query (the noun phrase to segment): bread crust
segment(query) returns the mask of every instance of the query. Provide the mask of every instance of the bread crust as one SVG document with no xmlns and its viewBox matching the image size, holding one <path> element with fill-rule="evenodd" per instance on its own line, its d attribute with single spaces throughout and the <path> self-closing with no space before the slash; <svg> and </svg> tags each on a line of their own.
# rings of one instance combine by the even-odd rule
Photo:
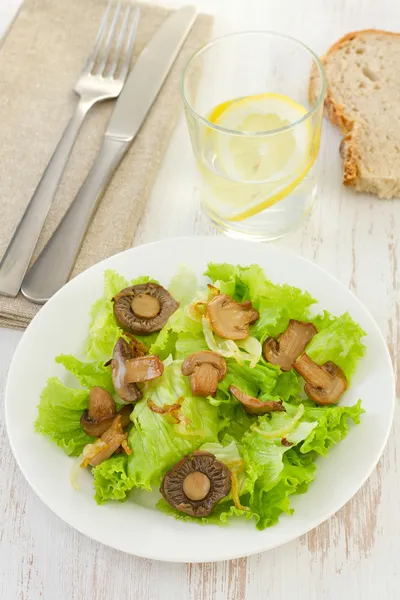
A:
<svg viewBox="0 0 400 600">
<path fill-rule="evenodd" d="M 341 132 L 344 136 L 340 146 L 340 152 L 343 162 L 343 184 L 347 186 L 353 186 L 359 191 L 363 191 L 363 186 L 360 177 L 359 161 L 357 149 L 352 134 L 355 125 L 354 120 L 349 117 L 345 114 L 346 109 L 340 104 L 334 101 L 332 92 L 330 88 L 329 81 L 327 81 L 327 88 L 324 103 L 324 110 L 325 114 L 333 124 L 339 127 Z M 366 29 L 348 33 L 342 37 L 332 45 L 321 59 L 321 61 L 324 66 L 331 55 L 341 49 L 348 42 L 352 41 L 358 37 L 365 34 L 371 34 L 386 35 L 392 37 L 400 37 L 400 33 L 386 31 L 375 29 Z M 316 95 L 316 72 L 314 71 L 310 78 L 309 95 L 310 101 L 315 101 Z"/>
</svg>

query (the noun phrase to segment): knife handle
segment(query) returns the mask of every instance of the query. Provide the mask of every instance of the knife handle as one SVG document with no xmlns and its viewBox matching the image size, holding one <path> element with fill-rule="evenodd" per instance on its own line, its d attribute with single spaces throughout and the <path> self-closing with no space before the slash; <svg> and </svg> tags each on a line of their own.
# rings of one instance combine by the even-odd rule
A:
<svg viewBox="0 0 400 600">
<path fill-rule="evenodd" d="M 91 220 L 94 215 L 103 194 L 114 172 L 128 148 L 130 144 L 126 141 L 109 137 L 105 137 L 102 147 L 90 171 L 65 215 L 45 247 L 23 280 L 21 291 L 28 300 L 42 305 L 67 282 Z"/>
<path fill-rule="evenodd" d="M 7 248 L 0 265 L 0 294 L 15 297 L 18 293 L 24 276 L 27 270 L 35 247 L 39 238 L 45 220 L 54 197 L 79 131 L 87 113 L 93 105 L 93 100 L 82 99 L 79 103 L 42 176 L 19 224 Z"/>
</svg>

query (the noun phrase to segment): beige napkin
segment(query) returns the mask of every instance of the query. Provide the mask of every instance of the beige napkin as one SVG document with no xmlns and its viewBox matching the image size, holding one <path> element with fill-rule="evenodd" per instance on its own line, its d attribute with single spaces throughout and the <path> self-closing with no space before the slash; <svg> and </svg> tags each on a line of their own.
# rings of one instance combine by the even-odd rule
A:
<svg viewBox="0 0 400 600">
<path fill-rule="evenodd" d="M 102 0 L 26 0 L 0 47 L 0 253 L 1 257 L 46 166 L 77 102 L 73 87 L 92 48 L 106 2 Z M 179 79 L 183 66 L 192 53 L 208 40 L 213 18 L 200 14 L 140 132 L 114 177 L 90 227 L 74 268 L 72 276 L 101 260 L 129 247 L 148 195 L 181 109 L 179 93 Z M 86 176 L 99 148 L 109 118 L 115 104 L 111 101 L 95 106 L 83 126 L 56 198 L 52 206 L 35 253 L 36 257 L 61 219 Z M 13 299 L 0 296 L 0 326 L 25 328 L 40 308 L 19 296 Z M 135 46 L 135 58 L 169 13 L 167 9 L 152 5 L 141 5 L 141 15 Z"/>
</svg>

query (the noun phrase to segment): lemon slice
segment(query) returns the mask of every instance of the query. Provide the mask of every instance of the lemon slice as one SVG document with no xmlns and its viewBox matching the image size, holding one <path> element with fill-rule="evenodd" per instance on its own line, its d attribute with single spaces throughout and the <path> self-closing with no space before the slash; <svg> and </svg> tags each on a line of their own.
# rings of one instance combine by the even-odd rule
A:
<svg viewBox="0 0 400 600">
<path fill-rule="evenodd" d="M 248 135 L 236 135 L 213 130 L 209 135 L 213 138 L 207 142 L 212 144 L 219 172 L 223 175 L 210 181 L 214 208 L 222 218 L 238 221 L 253 216 L 285 197 L 304 179 L 315 160 L 319 144 L 314 149 L 312 126 L 310 120 L 305 120 L 292 127 L 290 125 L 301 120 L 308 112 L 305 108 L 284 95 L 269 93 L 236 99 L 218 105 L 208 117 L 211 122 L 226 129 L 243 132 Z M 271 134 L 264 134 L 271 130 Z"/>
</svg>

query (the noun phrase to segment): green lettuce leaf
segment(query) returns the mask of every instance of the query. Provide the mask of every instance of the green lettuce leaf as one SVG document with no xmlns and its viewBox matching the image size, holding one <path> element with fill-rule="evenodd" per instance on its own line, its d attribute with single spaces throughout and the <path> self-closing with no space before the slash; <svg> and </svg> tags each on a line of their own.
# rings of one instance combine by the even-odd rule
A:
<svg viewBox="0 0 400 600">
<path fill-rule="evenodd" d="M 306 421 L 300 420 L 294 427 L 290 426 L 298 413 L 299 407 L 285 404 L 286 412 L 275 412 L 261 416 L 257 421 L 243 437 L 242 441 L 243 447 L 243 454 L 246 464 L 253 464 L 258 473 L 258 485 L 262 487 L 265 492 L 271 489 L 279 482 L 283 465 L 283 456 L 290 446 L 282 444 L 283 436 L 289 443 L 296 444 L 306 439 L 317 425 L 317 421 Z M 280 432 L 286 428 L 290 430 L 286 433 L 271 437 L 264 437 L 263 433 L 271 436 L 275 432 Z"/>
<path fill-rule="evenodd" d="M 365 333 L 359 325 L 355 323 L 347 312 L 339 317 L 333 317 L 325 312 L 323 316 L 315 318 L 314 321 L 319 331 L 313 338 L 307 348 L 307 353 L 317 364 L 322 364 L 328 361 L 332 361 L 342 368 L 347 378 L 350 380 L 356 369 L 358 363 L 365 353 L 365 347 L 361 340 Z"/>
<path fill-rule="evenodd" d="M 310 294 L 287 284 L 281 285 L 274 284 L 268 280 L 262 268 L 256 265 L 245 267 L 214 263 L 209 263 L 206 274 L 223 293 L 230 293 L 238 301 L 251 300 L 253 304 L 260 314 L 260 318 L 251 328 L 251 334 L 261 340 L 269 336 L 276 336 L 287 328 L 290 319 L 307 320 L 311 317 L 310 306 L 316 302 Z"/>
<path fill-rule="evenodd" d="M 151 345 L 149 349 L 149 354 L 154 355 L 158 355 L 161 360 L 165 360 L 170 354 L 173 358 L 175 355 L 175 351 L 177 340 L 177 335 L 167 325 L 161 330 L 154 341 Z"/>
<path fill-rule="evenodd" d="M 365 412 L 361 405 L 361 399 L 354 406 L 341 406 L 319 407 L 310 402 L 305 402 L 306 408 L 303 418 L 309 421 L 317 421 L 317 425 L 310 433 L 305 440 L 300 446 L 300 451 L 304 454 L 313 451 L 321 456 L 325 456 L 330 448 L 335 444 L 342 440 L 348 433 L 350 420 L 356 424 L 360 423 L 360 417 Z"/>
<path fill-rule="evenodd" d="M 300 382 L 300 378 L 294 370 L 286 372 L 281 372 L 278 378 L 275 386 L 272 391 L 272 396 L 277 396 L 281 398 L 287 402 L 294 400 L 300 400 L 300 394 L 302 390 L 302 386 Z"/>
<path fill-rule="evenodd" d="M 195 320 L 190 316 L 187 306 L 181 306 L 178 310 L 173 313 L 167 323 L 159 333 L 155 341 L 150 349 L 150 354 L 157 354 L 164 360 L 170 353 L 174 359 L 184 358 L 189 354 L 205 349 L 207 349 L 202 330 L 201 322 Z M 189 295 L 193 298 L 190 292 Z"/>
<path fill-rule="evenodd" d="M 243 406 L 235 400 L 235 402 L 227 402 L 229 403 L 221 402 L 218 406 L 218 413 L 220 420 L 220 429 L 219 438 L 222 440 L 228 433 L 236 442 L 240 443 L 243 436 L 250 427 L 257 419 L 257 417 L 249 415 L 243 408 Z"/>
<path fill-rule="evenodd" d="M 133 453 L 128 459 L 128 473 L 134 485 L 150 491 L 152 485 L 158 485 L 166 471 L 170 468 L 184 455 L 193 451 L 207 441 L 218 441 L 219 419 L 217 408 L 210 405 L 206 399 L 192 396 L 188 378 L 181 374 L 181 361 L 175 361 L 166 367 L 161 378 L 149 383 L 146 388 L 143 399 L 137 403 L 131 417 L 135 426 L 132 430 L 129 437 L 129 445 Z M 151 411 L 147 402 L 150 398 L 158 407 L 176 403 L 180 397 L 184 397 L 180 413 L 187 419 L 188 423 L 175 424 L 168 416 L 164 416 Z"/>
<path fill-rule="evenodd" d="M 177 339 L 175 347 L 175 359 L 183 359 L 190 354 L 204 350 L 208 350 L 208 347 L 202 334 L 197 336 L 190 333 L 181 333 Z"/>
<path fill-rule="evenodd" d="M 114 393 L 114 388 L 112 380 L 111 371 L 111 367 L 105 367 L 103 361 L 89 362 L 83 362 L 71 355 L 60 355 L 55 358 L 55 362 L 64 366 L 66 370 L 72 373 L 83 387 L 89 390 L 94 386 L 98 386 L 104 388 L 112 394 Z"/>
<path fill-rule="evenodd" d="M 280 440 L 269 440 L 257 435 L 251 429 L 244 437 L 244 460 L 253 462 L 258 470 L 258 475 L 251 498 L 250 507 L 255 517 L 258 530 L 274 525 L 282 512 L 292 514 L 293 510 L 290 506 L 290 495 L 306 492 L 310 483 L 314 480 L 316 472 L 315 461 L 318 455 L 325 456 L 330 447 L 344 438 L 349 430 L 348 423 L 350 419 L 359 424 L 362 411 L 360 402 L 351 407 L 317 407 L 308 401 L 304 401 L 305 411 L 297 427 L 285 436 L 287 441 L 293 443 L 292 447 L 283 447 Z M 275 413 L 270 417 L 266 416 L 259 419 L 258 426 L 262 431 L 269 431 L 280 428 L 287 417 L 282 413 Z M 295 406 L 285 404 L 289 417 L 296 410 Z"/>
<path fill-rule="evenodd" d="M 225 435 L 221 443 L 217 443 L 209 442 L 202 445 L 199 450 L 208 452 L 212 454 L 220 461 L 226 465 L 229 469 L 237 474 L 238 488 L 238 492 L 239 498 L 252 491 L 256 477 L 256 471 L 251 463 L 246 464 L 239 450 L 239 446 L 231 435 Z M 232 501 L 232 495 L 230 494 L 219 502 L 223 503 Z"/>
<path fill-rule="evenodd" d="M 187 522 L 194 522 L 201 525 L 212 524 L 223 526 L 227 525 L 232 517 L 241 517 L 248 520 L 254 517 L 257 523 L 259 517 L 250 510 L 246 511 L 235 507 L 232 503 L 225 503 L 217 504 L 212 513 L 206 517 L 194 517 L 178 511 L 166 502 L 164 498 L 161 498 L 157 504 L 157 508 L 162 512 L 180 521 Z"/>
<path fill-rule="evenodd" d="M 262 396 L 266 398 L 279 399 L 274 397 L 273 392 L 277 384 L 280 372 L 279 368 L 262 360 L 254 367 L 250 368 L 248 364 L 238 364 L 235 360 L 227 359 L 227 374 L 219 384 L 215 398 L 208 398 L 213 405 L 218 405 L 222 402 L 237 403 L 230 393 L 229 390 L 230 385 L 234 385 L 242 391 L 254 397 Z"/>
<path fill-rule="evenodd" d="M 94 477 L 95 499 L 99 505 L 109 500 L 125 501 L 132 486 L 132 483 L 128 475 L 128 456 L 122 454 L 109 458 L 91 470 Z"/>
<path fill-rule="evenodd" d="M 199 450 L 213 454 L 220 462 L 222 462 L 229 467 L 237 462 L 242 460 L 238 447 L 234 440 L 228 436 L 223 439 L 224 443 L 214 442 L 207 442 L 200 447 Z"/>
<path fill-rule="evenodd" d="M 292 514 L 293 510 L 290 505 L 290 496 L 294 494 L 303 493 L 307 491 L 310 483 L 315 479 L 316 469 L 312 455 L 300 456 L 296 447 L 294 447 L 285 452 L 282 458 L 282 468 L 280 472 L 279 480 L 276 485 L 267 489 L 264 487 L 262 481 L 256 484 L 251 504 L 251 509 L 256 521 L 257 528 L 261 530 L 274 525 L 278 522 L 279 516 L 283 513 Z"/>
<path fill-rule="evenodd" d="M 239 365 L 236 361 L 228 358 L 227 363 L 228 369 L 225 378 L 219 383 L 216 396 L 207 398 L 213 406 L 218 406 L 218 413 L 221 420 L 220 431 L 220 440 L 228 433 L 239 443 L 243 435 L 256 420 L 256 417 L 248 415 L 241 404 L 237 401 L 229 391 L 229 386 L 234 385 L 247 394 L 257 397 L 262 394 L 264 398 L 279 400 L 279 396 L 274 396 L 272 392 L 275 389 L 277 380 L 279 376 L 279 369 L 264 362 L 260 362 L 252 369 L 246 364 Z"/>
<path fill-rule="evenodd" d="M 257 417 L 248 415 L 241 404 L 229 393 L 229 386 L 234 385 L 246 393 L 265 401 L 277 401 L 281 399 L 287 401 L 293 398 L 300 400 L 298 395 L 301 390 L 298 376 L 293 372 L 282 373 L 279 368 L 262 360 L 253 369 L 246 364 L 240 365 L 231 359 L 227 360 L 228 369 L 227 376 L 220 382 L 215 398 L 209 397 L 209 402 L 218 407 L 221 420 L 220 439 L 227 433 L 233 436 L 239 442 L 244 434 L 257 419 Z"/>
<path fill-rule="evenodd" d="M 123 332 L 116 322 L 114 316 L 112 298 L 121 290 L 129 285 L 129 282 L 123 277 L 111 270 L 107 270 L 104 274 L 104 295 L 96 301 L 93 306 L 90 315 L 89 333 L 86 345 L 86 354 L 88 359 L 94 361 L 107 361 L 112 355 L 113 349 L 117 341 Z"/>
<path fill-rule="evenodd" d="M 171 279 L 168 290 L 175 300 L 179 301 L 181 308 L 192 301 L 195 296 L 197 289 L 197 278 L 193 271 L 183 263 L 178 268 L 176 275 Z"/>
<path fill-rule="evenodd" d="M 45 435 L 52 441 L 56 443 L 65 453 L 71 456 L 79 456 L 86 444 L 93 442 L 95 438 L 87 435 L 82 429 L 80 425 L 80 418 L 83 411 L 88 407 L 88 392 L 84 390 L 67 388 L 57 377 L 53 377 L 48 380 L 45 388 L 43 389 L 38 407 L 38 415 L 35 425 L 36 431 Z"/>
</svg>

